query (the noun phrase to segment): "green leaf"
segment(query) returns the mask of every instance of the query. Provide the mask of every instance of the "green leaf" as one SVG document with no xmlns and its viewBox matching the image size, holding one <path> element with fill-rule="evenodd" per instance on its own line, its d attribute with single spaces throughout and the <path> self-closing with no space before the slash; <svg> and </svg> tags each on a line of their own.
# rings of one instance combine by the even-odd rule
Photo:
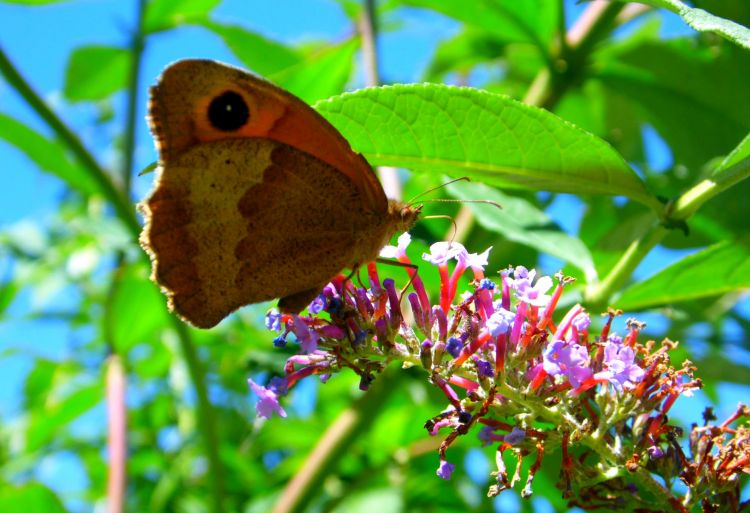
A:
<svg viewBox="0 0 750 513">
<path fill-rule="evenodd" d="M 106 46 L 85 46 L 74 49 L 70 57 L 66 72 L 63 94 L 69 101 L 90 101 L 101 100 L 126 87 L 132 60 L 130 52 L 126 49 Z"/>
<path fill-rule="evenodd" d="M 642 182 L 617 152 L 604 141 L 544 110 L 526 105 L 506 97 L 479 90 L 431 84 L 373 87 L 319 102 L 315 107 L 344 134 L 355 150 L 364 153 L 371 164 L 410 168 L 417 171 L 448 174 L 454 177 L 468 176 L 495 186 L 587 194 L 623 195 L 655 208 L 660 208 L 659 202 L 649 194 Z"/>
<path fill-rule="evenodd" d="M 142 343 L 155 336 L 156 331 L 165 326 L 169 321 L 166 309 L 166 299 L 159 292 L 156 286 L 148 278 L 148 271 L 145 265 L 136 264 L 126 268 L 117 276 L 107 318 L 110 325 L 111 342 L 119 354 L 126 352 L 138 343 Z"/>
<path fill-rule="evenodd" d="M 425 73 L 425 80 L 439 82 L 447 73 L 456 72 L 467 73 L 476 65 L 501 58 L 505 45 L 493 35 L 483 30 L 471 29 L 466 29 L 454 37 L 440 42 L 437 47 L 431 62 Z"/>
<path fill-rule="evenodd" d="M 745 239 L 738 241 L 724 241 L 711 246 L 699 252 L 686 257 L 649 278 L 626 289 L 614 303 L 619 308 L 627 310 L 643 309 L 743 290 L 750 288 L 750 240 Z"/>
<path fill-rule="evenodd" d="M 502 209 L 486 204 L 470 203 L 466 204 L 474 213 L 478 222 L 487 229 L 500 234 L 507 239 L 526 245 L 567 262 L 582 270 L 589 282 L 596 279 L 596 273 L 591 255 L 581 240 L 565 233 L 543 212 L 524 199 L 507 195 L 497 190 L 482 184 L 468 183 L 455 183 L 448 186 L 448 191 L 457 198 L 465 200 L 473 200 L 477 199 L 493 201 L 501 205 Z"/>
<path fill-rule="evenodd" d="M 312 52 L 297 64 L 284 70 L 269 76 L 270 79 L 308 103 L 312 103 L 321 99 L 330 97 L 343 91 L 352 74 L 355 56 L 359 46 L 359 40 L 352 39 L 335 46 L 328 46 L 323 50 L 316 50 Z"/>
<path fill-rule="evenodd" d="M 31 452 L 39 448 L 61 433 L 68 424 L 92 408 L 102 400 L 103 388 L 101 383 L 82 387 L 62 398 L 52 401 L 44 410 L 36 412 L 32 417 L 27 433 L 27 450 Z"/>
<path fill-rule="evenodd" d="M 749 157 L 750 157 L 750 132 L 725 158 L 717 167 L 712 174 L 715 178 L 716 177 L 726 172 L 730 168 L 738 164 Z"/>
<path fill-rule="evenodd" d="M 148 2 L 145 15 L 144 28 L 147 33 L 151 33 L 170 29 L 182 24 L 194 22 L 200 22 L 206 19 L 210 12 L 219 4 L 221 0 L 152 0 Z"/>
<path fill-rule="evenodd" d="M 85 168 L 80 167 L 67 156 L 64 145 L 56 141 L 47 138 L 18 121 L 0 112 L 0 137 L 23 152 L 41 170 L 56 176 L 64 181 L 72 188 L 85 195 L 89 195 L 98 192 L 98 185 L 91 177 Z"/>
<path fill-rule="evenodd" d="M 670 41 L 646 41 L 633 45 L 624 45 L 615 51 L 602 51 L 596 57 L 596 75 L 609 90 L 628 97 L 630 101 L 640 107 L 641 116 L 656 129 L 668 144 L 673 153 L 676 164 L 683 164 L 694 173 L 711 158 L 728 154 L 734 143 L 750 132 L 750 102 L 745 101 L 747 94 L 747 78 L 750 74 L 750 54 L 727 45 L 719 48 L 697 47 L 694 41 L 679 39 Z"/>
<path fill-rule="evenodd" d="M 678 0 L 644 0 L 641 2 L 655 7 L 667 9 L 681 16 L 688 25 L 700 32 L 710 32 L 715 33 L 729 40 L 746 49 L 750 49 L 750 29 L 747 28 L 733 21 L 718 17 L 702 9 L 691 7 Z"/>
<path fill-rule="evenodd" d="M 0 511 L 7 512 L 40 513 L 67 513 L 67 511 L 58 497 L 49 489 L 41 484 L 35 483 L 28 483 L 22 486 L 14 486 L 4 485 L 0 490 Z"/>
<path fill-rule="evenodd" d="M 208 20 L 202 20 L 201 25 L 207 28 L 221 37 L 237 58 L 249 69 L 261 75 L 268 76 L 281 71 L 300 62 L 302 58 L 297 52 L 282 44 L 268 39 L 261 35 L 237 25 L 229 25 L 218 23 Z"/>
<path fill-rule="evenodd" d="M 504 42 L 520 42 L 533 43 L 541 52 L 546 54 L 549 48 L 548 44 L 555 30 L 556 21 L 559 15 L 559 10 L 556 3 L 551 3 L 545 0 L 476 0 L 469 2 L 462 0 L 442 0 L 438 2 L 431 0 L 405 0 L 404 4 L 431 9 L 472 26 L 485 30 Z"/>
</svg>

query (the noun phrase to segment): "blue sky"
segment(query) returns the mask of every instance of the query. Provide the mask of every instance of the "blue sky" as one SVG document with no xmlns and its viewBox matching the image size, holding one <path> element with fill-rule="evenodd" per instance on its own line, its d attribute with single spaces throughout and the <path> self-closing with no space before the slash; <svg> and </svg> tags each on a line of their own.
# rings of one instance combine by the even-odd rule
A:
<svg viewBox="0 0 750 513">
<path fill-rule="evenodd" d="M 134 2 L 119 0 L 80 0 L 36 8 L 0 3 L 0 44 L 22 73 L 105 165 L 114 164 L 117 152 L 110 144 L 120 125 L 112 126 L 103 132 L 92 129 L 91 121 L 98 114 L 91 105 L 65 103 L 61 96 L 68 54 L 77 46 L 95 44 L 124 46 L 128 44 L 128 31 L 134 22 Z M 281 2 L 262 2 L 243 0 L 225 0 L 215 11 L 214 17 L 222 21 L 238 23 L 272 38 L 291 43 L 347 36 L 351 29 L 347 19 L 334 0 L 285 0 Z M 0 169 L 6 185 L 0 188 L 0 226 L 4 230 L 19 223 L 40 222 L 53 216 L 64 188 L 56 179 L 41 173 L 22 153 L 0 140 Z M 384 36 L 380 43 L 383 78 L 392 82 L 418 81 L 437 41 L 456 31 L 458 25 L 450 20 L 420 11 L 404 11 L 405 23 L 398 31 Z M 238 63 L 219 39 L 202 29 L 189 28 L 155 35 L 149 42 L 142 71 L 142 92 L 167 64 L 182 57 L 204 57 Z M 0 352 L 13 348 L 32 349 L 34 353 L 61 360 L 69 355 L 77 335 L 69 333 L 63 323 L 20 321 L 0 324 Z M 23 378 L 33 364 L 29 357 L 17 356 L 3 361 L 3 371 L 0 375 L 0 420 L 18 412 L 18 399 Z M 0 112 L 7 114 L 48 135 L 50 131 L 7 85 L 0 80 Z M 56 460 L 40 465 L 40 476 L 57 489 L 81 486 L 81 477 L 71 473 L 70 455 L 62 455 Z M 144 97 L 139 108 L 136 168 L 141 169 L 157 158 L 145 121 L 145 101 Z M 653 132 L 648 132 L 647 142 L 652 162 L 656 168 L 668 167 L 670 157 Z M 571 198 L 564 196 L 552 206 L 550 214 L 564 226 L 572 230 L 576 220 L 563 214 L 571 208 Z M 672 253 L 657 252 L 639 269 L 642 274 L 661 267 L 677 256 Z M 670 35 L 690 32 L 678 18 L 666 16 L 665 33 Z M 12 308 L 11 315 L 24 316 L 32 299 L 26 293 Z M 150 186 L 151 176 L 134 179 L 136 199 L 141 197 Z M 722 393 L 722 410 L 731 409 L 737 401 L 739 392 Z M 0 272 L 10 272 L 10 262 L 0 259 Z M 83 421 L 97 424 L 102 422 L 101 415 L 94 415 Z M 567 1 L 576 12 L 584 8 Z M 117 107 L 124 101 L 120 94 Z M 691 404 L 690 413 L 694 414 L 695 406 Z"/>
</svg>

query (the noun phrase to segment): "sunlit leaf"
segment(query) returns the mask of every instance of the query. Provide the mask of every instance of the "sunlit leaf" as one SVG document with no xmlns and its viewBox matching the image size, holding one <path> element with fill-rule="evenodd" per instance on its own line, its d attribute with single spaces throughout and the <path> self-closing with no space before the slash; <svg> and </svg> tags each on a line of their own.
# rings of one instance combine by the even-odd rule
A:
<svg viewBox="0 0 750 513">
<path fill-rule="evenodd" d="M 434 173 L 443 172 L 455 177 L 469 176 L 492 185 L 583 194 L 624 195 L 655 208 L 659 203 L 646 190 L 644 185 L 622 158 L 607 143 L 547 112 L 515 101 L 507 97 L 469 88 L 451 87 L 433 84 L 391 86 L 366 89 L 321 102 L 315 107 L 344 134 L 356 150 L 363 153 L 372 164 L 410 168 L 417 171 Z"/>
<path fill-rule="evenodd" d="M 750 249 L 748 240 L 720 242 L 697 253 L 688 256 L 651 277 L 629 287 L 615 302 L 618 308 L 634 310 L 664 305 L 743 290 L 750 288 Z"/>
<path fill-rule="evenodd" d="M 352 75 L 355 55 L 359 47 L 359 42 L 354 38 L 338 45 L 328 47 L 324 49 L 312 51 L 297 64 L 270 76 L 270 79 L 299 97 L 308 103 L 312 103 L 319 100 L 342 92 Z"/>
<path fill-rule="evenodd" d="M 268 76 L 285 69 L 298 63 L 302 58 L 297 52 L 282 44 L 271 40 L 257 33 L 236 25 L 228 25 L 206 20 L 201 23 L 202 25 L 220 36 L 241 62 L 250 70 L 264 76 Z"/>
<path fill-rule="evenodd" d="M 220 0 L 150 0 L 147 5 L 144 23 L 145 31 L 149 33 L 171 29 L 181 24 L 203 21 L 208 15 L 220 2 Z"/>
<path fill-rule="evenodd" d="M 125 88 L 130 70 L 132 61 L 130 52 L 126 49 L 106 46 L 84 46 L 74 50 L 70 56 L 67 68 L 63 92 L 66 98 L 71 101 L 93 101 L 103 99 Z"/>
<path fill-rule="evenodd" d="M 101 401 L 104 391 L 100 384 L 95 384 L 82 387 L 68 395 L 63 399 L 53 402 L 38 414 L 33 416 L 27 432 L 27 445 L 29 450 L 35 450 L 49 442 L 63 430 L 67 425 Z"/>
<path fill-rule="evenodd" d="M 38 483 L 28 483 L 21 486 L 3 485 L 0 489 L 0 511 L 7 512 L 40 513 L 67 513 L 68 510 L 64 507 L 60 499 L 49 489 L 43 485 Z"/>
<path fill-rule="evenodd" d="M 43 171 L 56 176 L 64 181 L 72 188 L 86 195 L 92 194 L 98 191 L 98 185 L 90 176 L 86 169 L 79 166 L 70 159 L 66 153 L 65 148 L 61 143 L 47 138 L 20 122 L 0 112 L 0 138 L 5 140 L 20 150 Z"/>
</svg>

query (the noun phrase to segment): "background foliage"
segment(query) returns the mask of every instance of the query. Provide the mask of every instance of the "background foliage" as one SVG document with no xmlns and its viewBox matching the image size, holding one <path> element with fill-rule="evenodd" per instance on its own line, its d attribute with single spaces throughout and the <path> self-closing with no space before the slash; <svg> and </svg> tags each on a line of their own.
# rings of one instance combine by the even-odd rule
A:
<svg viewBox="0 0 750 513">
<path fill-rule="evenodd" d="M 225 46 L 212 57 L 230 58 L 315 104 L 373 164 L 409 168 L 388 192 L 409 198 L 454 176 L 472 176 L 471 184 L 455 184 L 440 194 L 498 201 L 504 210 L 429 203 L 425 213 L 455 215 L 459 239 L 473 252 L 494 245 L 490 270 L 517 263 L 551 273 L 560 268 L 577 278 L 578 299 L 594 314 L 612 304 L 649 322 L 651 335 L 682 341 L 683 356 L 696 362 L 709 399 L 728 409 L 747 388 L 748 302 L 742 298 L 750 285 L 747 230 L 750 105 L 748 93 L 750 5 L 743 0 L 681 2 L 661 0 L 642 5 L 596 2 L 582 6 L 543 0 L 392 0 L 377 3 L 375 29 L 386 43 L 373 53 L 366 6 L 351 0 L 337 2 L 343 22 L 336 38 L 278 41 L 240 17 L 231 22 L 215 14 L 219 2 L 210 0 L 132 2 L 135 19 L 119 47 L 85 39 L 90 18 L 60 20 L 80 28 L 80 44 L 57 67 L 65 70 L 60 95 L 41 97 L 34 79 L 38 70 L 25 65 L 21 50 L 1 43 L 0 152 L 32 162 L 40 178 L 65 185 L 48 216 L 6 216 L 1 230 L 0 365 L 8 371 L 7 403 L 0 410 L 0 511 L 81 511 L 105 505 L 113 444 L 107 440 L 107 418 L 116 420 L 124 392 L 118 380 L 127 382 L 127 510 L 140 511 L 275 511 L 491 511 L 493 503 L 482 498 L 490 454 L 466 450 L 466 472 L 445 483 L 436 479 L 436 446 L 421 426 L 443 404 L 414 372 L 393 372 L 383 376 L 366 396 L 356 390 L 357 377 L 342 375 L 321 387 L 309 382 L 292 397 L 291 419 L 256 422 L 245 378 L 278 372 L 288 354 L 274 348 L 262 322 L 267 305 L 248 306 L 211 332 L 191 330 L 166 312 L 164 299 L 149 279 L 147 260 L 135 241 L 141 225 L 134 207 L 152 180 L 136 173 L 156 157 L 137 143 L 147 137 L 143 116 L 147 86 L 156 79 L 140 68 L 171 34 L 211 33 Z M 375 63 L 401 51 L 388 40 L 424 18 L 447 27 L 425 61 L 405 63 L 428 84 L 379 88 L 335 97 L 343 91 L 378 81 Z M 495 507 L 566 509 L 554 487 L 558 469 L 544 468 L 536 479 L 534 502 L 515 503 L 510 493 L 502 494 Z M 451 233 L 448 225 L 428 220 L 415 227 L 416 253 Z M 8 9 L 31 25 L 51 1 L 17 0 Z M 676 37 L 663 37 L 661 27 L 666 9 L 685 18 L 667 17 L 669 25 L 693 26 Z M 331 442 L 326 459 L 309 455 L 321 439 Z M 700 404 L 685 406 L 685 422 L 700 421 Z M 17 170 L 3 166 L 11 196 Z M 297 474 L 305 461 L 314 475 L 307 482 Z M 48 343 L 64 349 L 52 355 L 38 345 Z M 478 89 L 448 89 L 442 83 L 468 85 Z M 281 17 L 302 16 L 277 5 Z M 49 465 L 64 469 L 50 478 Z M 278 502 L 281 494 L 297 502 Z"/>
</svg>

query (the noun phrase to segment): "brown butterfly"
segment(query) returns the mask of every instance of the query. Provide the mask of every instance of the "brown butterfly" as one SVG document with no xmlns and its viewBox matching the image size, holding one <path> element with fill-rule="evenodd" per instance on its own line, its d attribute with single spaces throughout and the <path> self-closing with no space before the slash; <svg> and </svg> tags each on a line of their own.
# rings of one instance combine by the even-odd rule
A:
<svg viewBox="0 0 750 513">
<path fill-rule="evenodd" d="M 319 293 L 327 282 L 344 268 L 354 269 L 375 259 L 381 249 L 395 233 L 411 229 L 421 209 L 387 199 L 371 167 L 324 118 L 295 96 L 264 80 L 239 69 L 210 60 L 185 60 L 169 65 L 151 91 L 149 118 L 161 162 L 153 190 L 140 206 L 146 221 L 140 241 L 152 260 L 152 278 L 162 286 L 172 310 L 195 327 L 211 328 L 240 306 L 281 297 L 278 308 L 287 312 L 300 312 Z"/>
</svg>

